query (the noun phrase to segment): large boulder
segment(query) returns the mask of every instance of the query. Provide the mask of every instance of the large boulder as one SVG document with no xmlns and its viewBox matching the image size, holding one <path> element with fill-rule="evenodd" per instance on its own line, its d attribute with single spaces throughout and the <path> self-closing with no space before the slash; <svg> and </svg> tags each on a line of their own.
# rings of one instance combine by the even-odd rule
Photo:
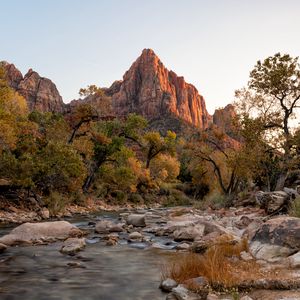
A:
<svg viewBox="0 0 300 300">
<path fill-rule="evenodd" d="M 267 214 L 271 214 L 284 210 L 286 210 L 290 201 L 291 197 L 287 192 L 283 191 L 276 191 L 274 192 L 259 192 L 256 197 L 261 207 L 265 210 Z"/>
<path fill-rule="evenodd" d="M 0 242 L 6 245 L 27 244 L 45 242 L 49 242 L 59 240 L 63 240 L 69 237 L 80 236 L 82 235 L 82 232 L 75 226 L 66 221 L 53 221 L 55 222 L 32 223 L 25 223 L 19 226 L 14 229 L 8 234 L 0 238 Z"/>
<path fill-rule="evenodd" d="M 144 227 L 146 226 L 145 219 L 145 215 L 143 214 L 130 214 L 127 219 L 127 223 L 128 225 L 132 225 L 136 227 Z"/>
<path fill-rule="evenodd" d="M 256 232 L 250 241 L 250 245 L 249 249 L 251 253 L 255 258 L 270 261 L 277 261 L 294 253 L 300 250 L 300 218 L 290 217 L 285 216 L 272 219 L 261 225 Z"/>
<path fill-rule="evenodd" d="M 112 221 L 107 220 L 103 220 L 98 222 L 97 221 L 95 228 L 95 232 L 102 234 L 114 232 L 122 232 L 123 230 L 122 224 L 117 224 L 112 222 Z"/>
<path fill-rule="evenodd" d="M 173 236 L 175 241 L 182 241 L 186 240 L 189 241 L 193 241 L 202 237 L 204 233 L 205 227 L 203 224 L 197 224 L 199 225 L 184 227 L 180 228 L 174 231 Z"/>
</svg>

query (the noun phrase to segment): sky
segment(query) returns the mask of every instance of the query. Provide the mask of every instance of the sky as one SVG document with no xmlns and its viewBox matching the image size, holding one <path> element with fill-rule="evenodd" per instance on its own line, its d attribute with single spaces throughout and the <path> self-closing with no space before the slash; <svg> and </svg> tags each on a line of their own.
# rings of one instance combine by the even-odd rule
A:
<svg viewBox="0 0 300 300">
<path fill-rule="evenodd" d="M 144 48 L 152 48 L 167 68 L 184 77 L 187 82 L 192 83 L 205 98 L 208 110 L 211 114 L 215 108 L 222 107 L 234 100 L 234 91 L 246 85 L 251 71 L 257 61 L 279 52 L 296 56 L 300 55 L 300 0 L 294 0 L 163 0 L 7 0 L 0 0 L 0 59 L 13 63 L 25 74 L 30 67 L 42 76 L 50 78 L 56 85 L 65 102 L 79 98 L 78 92 L 80 88 L 93 84 L 102 87 L 109 87 L 113 81 L 121 79 L 125 72 L 141 53 Z"/>
</svg>

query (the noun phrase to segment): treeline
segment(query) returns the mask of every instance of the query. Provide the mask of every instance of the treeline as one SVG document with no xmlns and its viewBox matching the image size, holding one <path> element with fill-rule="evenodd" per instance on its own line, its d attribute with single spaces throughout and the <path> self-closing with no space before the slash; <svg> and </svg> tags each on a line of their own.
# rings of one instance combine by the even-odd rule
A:
<svg viewBox="0 0 300 300">
<path fill-rule="evenodd" d="M 76 105 L 65 115 L 51 113 L 29 112 L 24 99 L 7 84 L 4 70 L 0 68 L 0 179 L 6 182 L 10 188 L 20 189 L 43 197 L 53 211 L 70 202 L 83 203 L 87 195 L 95 199 L 101 198 L 116 203 L 123 204 L 128 201 L 139 203 L 155 201 L 162 201 L 166 204 L 188 204 L 192 199 L 201 200 L 209 194 L 216 193 L 231 200 L 239 194 L 257 187 L 266 190 L 282 189 L 285 184 L 292 184 L 298 179 L 299 167 L 300 132 L 295 126 L 291 126 L 291 120 L 297 117 L 296 113 L 300 96 L 300 74 L 298 60 L 287 55 L 277 54 L 262 61 L 258 61 L 250 75 L 249 85 L 245 88 L 237 91 L 235 106 L 238 112 L 236 119 L 232 120 L 231 132 L 235 139 L 228 136 L 223 129 L 212 126 L 204 131 L 191 130 L 179 136 L 169 130 L 164 137 L 157 131 L 150 130 L 145 119 L 132 113 L 125 118 L 116 118 L 111 116 L 110 100 L 101 89 L 93 86 L 80 90 L 80 94 L 97 100 L 97 108 L 87 102 Z"/>
</svg>

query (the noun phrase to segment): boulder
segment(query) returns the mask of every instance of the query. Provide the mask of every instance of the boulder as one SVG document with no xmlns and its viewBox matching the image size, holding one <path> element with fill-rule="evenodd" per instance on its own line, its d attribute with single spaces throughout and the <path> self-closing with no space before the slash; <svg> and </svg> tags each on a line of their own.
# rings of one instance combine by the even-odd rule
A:
<svg viewBox="0 0 300 300">
<path fill-rule="evenodd" d="M 127 218 L 127 224 L 130 225 L 137 227 L 144 227 L 146 226 L 145 219 L 145 215 L 143 214 L 130 214 Z"/>
<path fill-rule="evenodd" d="M 255 233 L 250 242 L 250 246 L 249 248 L 250 252 L 255 258 L 270 261 L 277 261 L 294 253 L 300 250 L 300 218 L 290 217 L 283 216 L 272 219 L 261 225 Z"/>
<path fill-rule="evenodd" d="M 84 238 L 67 238 L 69 239 L 65 240 L 60 251 L 64 254 L 67 254 L 72 255 L 81 250 L 85 247 L 86 243 Z"/>
<path fill-rule="evenodd" d="M 289 263 L 292 268 L 300 268 L 300 251 L 290 256 L 289 256 L 288 260 L 289 258 Z"/>
<path fill-rule="evenodd" d="M 40 215 L 42 218 L 43 219 L 48 219 L 50 218 L 50 214 L 49 210 L 45 207 L 43 207 L 40 211 Z"/>
<path fill-rule="evenodd" d="M 95 226 L 95 232 L 97 233 L 104 234 L 112 232 L 122 232 L 123 230 L 122 224 L 116 224 L 111 221 L 107 220 L 103 220 L 98 222 L 97 222 Z"/>
<path fill-rule="evenodd" d="M 19 226 L 14 229 L 8 234 L 0 238 L 0 243 L 7 245 L 25 244 L 38 243 L 42 241 L 45 242 L 49 242 L 57 240 L 63 240 L 71 236 L 71 237 L 82 235 L 82 231 L 81 231 L 75 226 L 66 221 L 53 221 L 55 222 L 31 223 L 25 223 Z"/>
<path fill-rule="evenodd" d="M 280 211 L 285 210 L 287 209 L 289 202 L 291 198 L 289 194 L 283 191 L 276 191 L 274 192 L 261 192 L 259 193 L 257 198 L 261 208 L 265 210 L 267 214 L 273 214 Z"/>
<path fill-rule="evenodd" d="M 164 280 L 163 280 L 160 285 L 160 289 L 165 292 L 171 292 L 173 288 L 177 287 L 178 285 L 178 284 L 175 280 L 168 278 Z"/>
<path fill-rule="evenodd" d="M 199 225 L 185 227 L 178 229 L 174 231 L 173 236 L 175 241 L 193 241 L 202 237 L 204 233 L 205 227 L 203 224 L 197 224 Z"/>
<path fill-rule="evenodd" d="M 143 239 L 143 235 L 141 233 L 137 232 L 133 232 L 129 234 L 129 240 L 132 241 L 136 241 L 140 240 L 139 241 Z"/>
</svg>

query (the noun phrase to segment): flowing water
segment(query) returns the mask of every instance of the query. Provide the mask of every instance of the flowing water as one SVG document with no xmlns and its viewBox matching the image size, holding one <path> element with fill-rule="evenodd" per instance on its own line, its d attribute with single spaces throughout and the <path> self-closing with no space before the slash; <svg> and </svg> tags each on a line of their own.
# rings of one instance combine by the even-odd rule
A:
<svg viewBox="0 0 300 300">
<path fill-rule="evenodd" d="M 65 300 L 86 299 L 109 300 L 154 300 L 165 299 L 166 295 L 159 290 L 161 266 L 171 253 L 164 250 L 155 249 L 141 245 L 134 245 L 138 248 L 129 247 L 125 240 L 119 245 L 112 247 L 106 246 L 96 237 L 91 236 L 85 249 L 74 256 L 63 255 L 59 251 L 61 246 L 59 242 L 47 245 L 19 247 L 11 247 L 4 253 L 0 255 L 0 299 L 12 300 L 17 299 L 44 300 L 48 299 Z M 81 218 L 80 220 L 70 220 L 81 228 L 86 228 L 90 218 L 85 220 Z M 8 229 L 0 229 L 0 235 L 7 233 Z"/>
</svg>

